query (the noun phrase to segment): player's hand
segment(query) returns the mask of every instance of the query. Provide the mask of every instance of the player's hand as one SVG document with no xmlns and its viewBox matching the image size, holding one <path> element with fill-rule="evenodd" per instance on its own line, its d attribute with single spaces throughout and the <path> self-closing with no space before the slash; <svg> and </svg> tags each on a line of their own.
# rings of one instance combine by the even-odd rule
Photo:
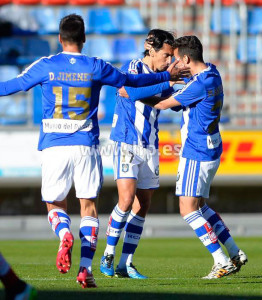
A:
<svg viewBox="0 0 262 300">
<path fill-rule="evenodd" d="M 122 87 L 118 90 L 119 96 L 126 98 L 129 98 L 129 96 L 124 87 Z"/>
<path fill-rule="evenodd" d="M 182 81 L 184 77 L 189 77 L 191 76 L 190 69 L 189 67 L 184 67 L 178 68 L 177 66 L 179 62 L 179 60 L 177 60 L 171 64 L 168 68 L 167 70 L 170 74 L 171 78 L 171 81 L 175 81 L 177 83 Z"/>
</svg>

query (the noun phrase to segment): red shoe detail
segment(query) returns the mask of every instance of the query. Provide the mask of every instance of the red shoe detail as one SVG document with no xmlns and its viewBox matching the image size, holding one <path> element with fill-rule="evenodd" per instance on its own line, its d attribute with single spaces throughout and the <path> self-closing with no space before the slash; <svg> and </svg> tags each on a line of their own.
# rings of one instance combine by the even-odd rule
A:
<svg viewBox="0 0 262 300">
<path fill-rule="evenodd" d="M 56 265 L 58 270 L 63 274 L 68 272 L 70 270 L 71 266 L 71 256 L 74 240 L 74 239 L 73 235 L 69 232 L 67 232 L 60 243 L 56 261 Z"/>
<path fill-rule="evenodd" d="M 77 281 L 83 289 L 84 288 L 97 288 L 97 286 L 94 279 L 93 274 L 88 273 L 86 268 L 84 267 L 80 267 L 77 277 Z"/>
</svg>

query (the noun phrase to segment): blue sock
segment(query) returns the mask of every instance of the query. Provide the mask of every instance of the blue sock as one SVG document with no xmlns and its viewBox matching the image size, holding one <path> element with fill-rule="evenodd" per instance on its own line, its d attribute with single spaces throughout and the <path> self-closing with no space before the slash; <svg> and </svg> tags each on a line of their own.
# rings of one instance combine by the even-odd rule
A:
<svg viewBox="0 0 262 300">
<path fill-rule="evenodd" d="M 122 253 L 119 264 L 118 263 L 119 268 L 123 268 L 127 265 L 129 265 L 132 263 L 133 255 L 137 247 L 142 233 L 145 220 L 146 219 L 137 215 L 131 211 L 128 217 L 125 228 L 124 242 L 123 245 Z"/>
<path fill-rule="evenodd" d="M 50 226 L 51 224 L 52 229 L 58 237 L 62 240 L 66 232 L 70 232 L 70 226 L 71 222 L 70 218 L 64 210 L 60 209 L 54 209 L 48 212 L 48 219 Z"/>
<path fill-rule="evenodd" d="M 238 254 L 239 249 L 230 234 L 228 229 L 218 213 L 217 213 L 213 210 L 206 204 L 200 209 L 200 210 L 204 218 L 209 222 L 217 236 L 219 240 L 226 248 L 231 258 Z"/>
<path fill-rule="evenodd" d="M 110 216 L 106 236 L 107 234 L 107 244 L 106 248 L 104 252 L 104 255 L 110 254 L 115 255 L 115 250 L 116 246 L 118 243 L 122 230 L 124 227 L 126 223 L 127 218 L 129 214 L 129 210 L 128 212 L 124 212 L 116 205 L 112 212 Z"/>
<path fill-rule="evenodd" d="M 218 242 L 216 234 L 213 231 L 211 226 L 207 221 L 201 214 L 199 211 L 194 211 L 184 216 L 184 220 L 188 223 L 195 232 L 198 237 L 203 244 L 212 255 L 214 259 L 215 263 L 215 264 L 220 263 L 224 265 L 228 262 L 228 258 L 227 257 L 224 253 L 219 243 Z"/>
<path fill-rule="evenodd" d="M 96 249 L 98 232 L 99 228 L 99 221 L 97 218 L 89 217 L 91 216 L 86 216 L 81 219 L 80 227 L 79 236 L 81 240 L 81 254 L 80 267 L 85 267 L 89 273 L 92 273 L 92 262 Z"/>
</svg>

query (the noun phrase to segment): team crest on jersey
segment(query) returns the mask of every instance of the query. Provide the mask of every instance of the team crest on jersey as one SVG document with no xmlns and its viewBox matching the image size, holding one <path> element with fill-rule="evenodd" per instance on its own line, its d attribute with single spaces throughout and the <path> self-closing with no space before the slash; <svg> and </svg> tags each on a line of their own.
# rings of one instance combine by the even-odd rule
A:
<svg viewBox="0 0 262 300">
<path fill-rule="evenodd" d="M 122 172 L 126 173 L 127 172 L 129 171 L 129 164 L 122 164 Z"/>
<path fill-rule="evenodd" d="M 76 63 L 76 59 L 75 58 L 71 58 L 70 61 L 71 64 L 75 64 Z"/>
<path fill-rule="evenodd" d="M 159 176 L 159 167 L 158 165 L 155 169 L 155 175 L 158 176 Z"/>
<path fill-rule="evenodd" d="M 129 73 L 134 74 L 138 74 L 138 71 L 135 69 L 129 69 Z"/>
</svg>

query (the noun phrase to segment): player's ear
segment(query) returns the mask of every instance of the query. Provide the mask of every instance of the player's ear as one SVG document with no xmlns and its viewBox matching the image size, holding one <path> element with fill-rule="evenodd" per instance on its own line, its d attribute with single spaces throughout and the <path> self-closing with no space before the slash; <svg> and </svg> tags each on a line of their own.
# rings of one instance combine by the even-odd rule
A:
<svg viewBox="0 0 262 300">
<path fill-rule="evenodd" d="M 62 44 L 62 40 L 60 34 L 59 34 L 58 38 L 60 43 Z"/>
<path fill-rule="evenodd" d="M 155 49 L 152 47 L 149 51 L 149 55 L 152 57 L 154 57 L 155 53 Z"/>
<path fill-rule="evenodd" d="M 190 57 L 186 55 L 184 55 L 183 60 L 185 64 L 189 64 L 190 61 Z"/>
</svg>

